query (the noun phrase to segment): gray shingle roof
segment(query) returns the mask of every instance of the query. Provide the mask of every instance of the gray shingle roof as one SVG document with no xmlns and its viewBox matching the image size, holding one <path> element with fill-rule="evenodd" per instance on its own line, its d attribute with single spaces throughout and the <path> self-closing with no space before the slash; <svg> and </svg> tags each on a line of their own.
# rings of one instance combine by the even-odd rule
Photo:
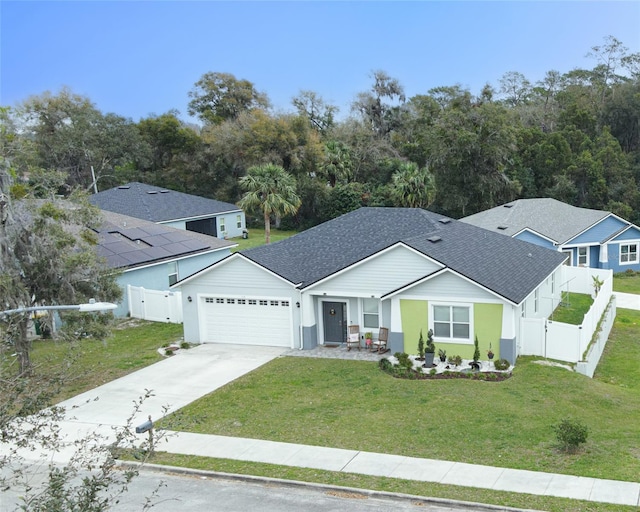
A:
<svg viewBox="0 0 640 512">
<path fill-rule="evenodd" d="M 460 221 L 510 236 L 514 235 L 523 229 L 528 228 L 549 238 L 558 244 L 563 244 L 594 224 L 608 216 L 610 212 L 580 208 L 549 198 L 536 198 L 532 199 L 521 199 L 460 219 Z"/>
<path fill-rule="evenodd" d="M 127 269 L 158 262 L 172 260 L 176 258 L 210 251 L 236 245 L 231 242 L 202 234 L 155 224 L 151 222 L 107 211 L 102 211 L 103 222 L 100 228 L 93 228 L 98 233 L 99 241 L 97 249 L 98 254 L 106 259 L 111 268 Z"/>
<path fill-rule="evenodd" d="M 236 205 L 202 197 L 135 182 L 106 190 L 90 196 L 89 201 L 103 210 L 114 212 L 157 223 L 180 219 L 186 219 L 209 216 L 225 212 L 237 212 L 241 211 Z"/>
<path fill-rule="evenodd" d="M 445 223 L 439 222 L 447 217 L 420 209 L 390 208 L 361 208 L 279 242 L 243 251 L 243 255 L 295 284 L 300 284 L 304 288 L 381 250 L 401 242 L 430 257 L 518 305 L 567 257 L 563 254 L 525 242 L 507 237 L 451 219 Z"/>
</svg>

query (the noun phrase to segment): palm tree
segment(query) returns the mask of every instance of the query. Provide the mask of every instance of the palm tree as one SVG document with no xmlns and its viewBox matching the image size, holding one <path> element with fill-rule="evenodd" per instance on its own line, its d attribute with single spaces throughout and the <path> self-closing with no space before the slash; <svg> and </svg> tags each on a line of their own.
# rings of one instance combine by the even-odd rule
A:
<svg viewBox="0 0 640 512">
<path fill-rule="evenodd" d="M 280 166 L 271 164 L 250 167 L 247 171 L 247 175 L 240 179 L 240 185 L 246 192 L 238 203 L 241 208 L 247 210 L 261 210 L 264 216 L 265 232 L 265 243 L 270 243 L 270 219 L 272 215 L 282 216 L 296 213 L 302 203 L 296 192 L 296 180 Z"/>
<path fill-rule="evenodd" d="M 397 202 L 402 206 L 414 208 L 426 208 L 432 203 L 435 197 L 435 185 L 433 177 L 427 168 L 420 169 L 414 162 L 408 162 L 401 165 L 399 169 L 392 175 L 393 189 L 393 195 Z"/>
</svg>

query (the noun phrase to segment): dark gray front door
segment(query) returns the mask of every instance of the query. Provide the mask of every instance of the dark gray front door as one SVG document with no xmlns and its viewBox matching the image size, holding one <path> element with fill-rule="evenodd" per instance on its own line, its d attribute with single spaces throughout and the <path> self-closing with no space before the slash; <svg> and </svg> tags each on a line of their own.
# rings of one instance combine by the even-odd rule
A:
<svg viewBox="0 0 640 512">
<path fill-rule="evenodd" d="M 323 302 L 323 314 L 324 336 L 324 343 L 343 343 L 346 339 L 346 324 L 345 320 L 346 312 L 346 303 L 340 302 Z"/>
</svg>

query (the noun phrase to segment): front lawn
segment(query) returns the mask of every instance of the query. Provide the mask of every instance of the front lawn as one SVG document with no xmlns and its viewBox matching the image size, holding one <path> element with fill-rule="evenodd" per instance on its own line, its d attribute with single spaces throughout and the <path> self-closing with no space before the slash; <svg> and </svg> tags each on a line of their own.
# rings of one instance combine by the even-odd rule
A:
<svg viewBox="0 0 640 512">
<path fill-rule="evenodd" d="M 585 294 L 562 292 L 562 300 L 550 317 L 551 320 L 575 325 L 581 325 L 584 319 L 584 315 L 588 312 L 593 302 L 592 298 L 589 294 Z"/>
<path fill-rule="evenodd" d="M 180 340 L 183 334 L 183 325 L 141 321 L 135 321 L 135 328 L 130 321 L 123 324 L 124 328 L 115 328 L 110 337 L 104 341 L 89 339 L 80 340 L 75 346 L 51 340 L 35 340 L 33 345 L 32 360 L 39 375 L 54 375 L 63 367 L 69 365 L 65 382 L 55 401 L 61 401 L 96 387 L 161 360 L 162 356 L 156 350 L 163 345 Z"/>
<path fill-rule="evenodd" d="M 626 312 L 612 333 L 613 342 L 607 352 L 606 358 L 628 357 L 632 360 L 622 373 L 631 373 L 624 386 L 607 374 L 591 379 L 564 369 L 534 364 L 532 358 L 520 358 L 511 379 L 499 383 L 470 380 L 400 380 L 382 373 L 375 363 L 368 362 L 292 357 L 282 357 L 190 405 L 161 422 L 162 428 L 386 453 L 603 478 L 637 481 L 640 465 L 637 433 L 640 422 L 640 392 L 630 384 L 640 379 L 640 354 L 632 350 L 636 340 L 625 334 L 626 317 L 631 323 L 640 322 L 638 312 Z M 566 417 L 578 419 L 590 428 L 589 440 L 584 450 L 576 455 L 561 454 L 555 449 L 552 425 Z M 616 376 L 615 365 L 603 365 Z"/>
<path fill-rule="evenodd" d="M 626 272 L 613 275 L 613 291 L 636 294 L 640 294 L 640 272 Z"/>
</svg>

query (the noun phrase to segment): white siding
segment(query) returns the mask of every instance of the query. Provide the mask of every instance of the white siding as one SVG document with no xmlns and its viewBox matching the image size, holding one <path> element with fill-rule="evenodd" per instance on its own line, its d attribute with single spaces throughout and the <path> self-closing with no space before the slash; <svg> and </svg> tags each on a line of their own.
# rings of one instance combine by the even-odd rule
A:
<svg viewBox="0 0 640 512">
<path fill-rule="evenodd" d="M 351 268 L 340 274 L 325 281 L 313 289 L 313 294 L 347 292 L 357 295 L 374 295 L 379 296 L 392 291 L 442 268 L 439 264 L 405 247 L 399 246 L 391 249 Z"/>
<path fill-rule="evenodd" d="M 426 298 L 430 300 L 437 299 L 446 300 L 453 299 L 464 300 L 470 302 L 480 301 L 481 302 L 495 302 L 500 300 L 497 296 L 485 290 L 479 286 L 456 275 L 450 272 L 446 272 L 411 288 L 402 293 L 402 297 L 414 297 L 418 296 Z"/>
</svg>

